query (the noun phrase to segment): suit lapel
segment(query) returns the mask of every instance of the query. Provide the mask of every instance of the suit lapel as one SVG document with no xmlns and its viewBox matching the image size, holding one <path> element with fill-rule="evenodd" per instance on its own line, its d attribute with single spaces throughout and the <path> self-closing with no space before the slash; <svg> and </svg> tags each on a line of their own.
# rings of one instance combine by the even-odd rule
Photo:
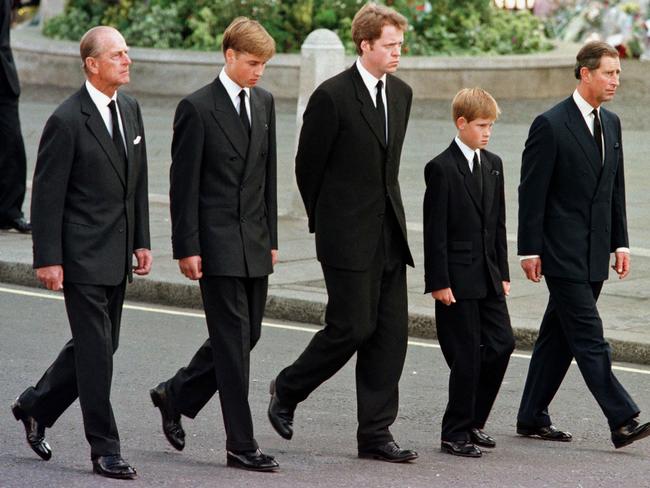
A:
<svg viewBox="0 0 650 488">
<path fill-rule="evenodd" d="M 602 167 L 601 177 L 599 181 L 599 186 L 605 184 L 609 179 L 609 175 L 614 174 L 616 169 L 614 166 L 618 162 L 617 154 L 620 149 L 620 142 L 617 137 L 616 124 L 615 119 L 605 110 L 601 108 L 600 112 L 604 138 L 604 161 Z"/>
<path fill-rule="evenodd" d="M 568 118 L 566 124 L 567 127 L 574 137 L 585 154 L 591 168 L 597 178 L 599 178 L 602 168 L 602 161 L 594 137 L 590 131 L 580 111 L 572 98 L 566 99 L 566 105 Z"/>
<path fill-rule="evenodd" d="M 355 65 L 354 64 L 350 70 L 356 93 L 357 98 L 361 105 L 361 112 L 362 116 L 384 149 L 386 147 L 385 130 L 381 125 L 381 121 L 376 108 L 364 83 Z M 390 128 L 390 116 L 389 118 L 389 130 Z M 390 131 L 389 133 L 389 141 L 390 139 Z"/>
<path fill-rule="evenodd" d="M 124 174 L 123 165 L 117 152 L 117 150 L 102 118 L 96 106 L 90 97 L 84 85 L 80 90 L 81 108 L 81 112 L 87 116 L 86 125 L 96 139 L 107 156 L 113 168 L 117 174 L 123 186 L 126 188 L 126 175 Z"/>
<path fill-rule="evenodd" d="M 257 160 L 257 154 L 267 132 L 267 126 L 263 101 L 259 97 L 258 93 L 255 89 L 251 89 L 250 94 L 251 116 L 252 116 L 251 133 L 247 159 L 242 180 L 243 183 L 250 174 L 254 167 Z"/>
<path fill-rule="evenodd" d="M 489 215 L 494 201 L 496 187 L 496 183 L 498 175 L 495 171 L 492 162 L 486 155 L 485 151 L 481 151 L 481 169 L 483 177 L 483 210 L 486 215 Z"/>
<path fill-rule="evenodd" d="M 248 138 L 243 127 L 238 114 L 225 88 L 217 77 L 213 83 L 212 89 L 214 100 L 214 109 L 212 114 L 218 125 L 222 128 L 225 135 L 229 140 L 242 159 L 246 160 L 249 143 Z"/>
<path fill-rule="evenodd" d="M 476 208 L 481 215 L 483 215 L 483 208 L 480 196 L 473 179 L 472 173 L 470 172 L 468 162 L 463 153 L 454 140 L 451 142 L 450 148 L 459 170 L 463 176 L 464 185 L 472 200 Z"/>
<path fill-rule="evenodd" d="M 138 135 L 135 125 L 137 116 L 130 111 L 130 107 L 122 95 L 118 93 L 118 102 L 122 123 L 127 152 L 127 177 L 126 181 L 129 194 L 133 188 L 135 180 L 136 159 L 135 158 L 135 148 L 133 142 Z"/>
</svg>

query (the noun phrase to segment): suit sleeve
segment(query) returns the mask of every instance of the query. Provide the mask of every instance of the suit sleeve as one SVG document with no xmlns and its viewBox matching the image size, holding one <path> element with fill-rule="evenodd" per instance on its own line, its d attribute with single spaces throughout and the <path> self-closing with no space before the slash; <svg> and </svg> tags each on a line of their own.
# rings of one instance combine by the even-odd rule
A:
<svg viewBox="0 0 650 488">
<path fill-rule="evenodd" d="M 548 190 L 553 173 L 557 149 L 553 130 L 548 120 L 543 116 L 538 116 L 531 126 L 522 156 L 522 162 L 519 190 L 518 239 L 518 255 L 543 255 L 543 238 L 545 211 Z"/>
<path fill-rule="evenodd" d="M 202 119 L 196 107 L 190 102 L 182 99 L 177 108 L 173 126 L 172 151 L 172 162 L 170 172 L 170 208 L 172 228 L 172 238 L 173 258 L 178 259 L 201 254 L 199 235 L 199 197 L 201 168 L 202 164 L 205 131 Z"/>
<path fill-rule="evenodd" d="M 325 90 L 317 89 L 310 98 L 303 117 L 303 124 L 299 139 L 295 171 L 297 183 L 308 217 L 310 233 L 315 231 L 315 211 L 328 158 L 338 130 L 338 112 L 332 98 Z"/>
<path fill-rule="evenodd" d="M 497 221 L 496 236 L 496 247 L 497 259 L 502 281 L 510 281 L 509 270 L 507 244 L 506 217 L 505 190 L 505 184 L 504 179 L 503 164 L 500 158 L 497 158 L 497 166 L 501 174 L 500 182 L 499 201 L 499 213 Z"/>
<path fill-rule="evenodd" d="M 265 202 L 267 210 L 267 220 L 271 243 L 271 249 L 278 249 L 277 212 L 277 162 L 276 139 L 276 128 L 274 100 L 272 96 L 270 98 L 270 121 L 268 135 L 269 139 L 268 144 L 268 149 L 265 190 Z"/>
<path fill-rule="evenodd" d="M 426 187 L 423 206 L 423 226 L 425 281 L 425 294 L 433 291 L 450 287 L 450 281 L 448 268 L 447 243 L 447 227 L 449 192 L 449 185 L 441 165 L 432 160 L 425 168 L 425 175 Z"/>
<path fill-rule="evenodd" d="M 620 154 L 614 182 L 612 198 L 612 219 L 611 223 L 612 233 L 611 252 L 614 252 L 617 248 L 624 247 L 629 247 L 626 211 L 625 186 L 624 175 L 624 162 L 622 138 L 622 134 L 620 120 L 618 120 L 618 138 L 620 142 Z"/>
<path fill-rule="evenodd" d="M 34 268 L 63 264 L 63 250 L 62 241 L 64 209 L 68 183 L 75 156 L 75 140 L 72 129 L 60 118 L 55 114 L 50 117 L 46 123 L 40 142 L 34 176 L 31 204 L 32 238 L 33 242 Z"/>
<path fill-rule="evenodd" d="M 140 148 L 141 154 L 138 167 L 139 171 L 137 183 L 134 198 L 135 207 L 134 222 L 134 249 L 151 248 L 150 237 L 149 214 L 148 187 L 148 167 L 145 136 L 144 126 L 139 103 L 135 103 L 139 133 L 142 138 L 140 144 L 143 146 Z"/>
</svg>

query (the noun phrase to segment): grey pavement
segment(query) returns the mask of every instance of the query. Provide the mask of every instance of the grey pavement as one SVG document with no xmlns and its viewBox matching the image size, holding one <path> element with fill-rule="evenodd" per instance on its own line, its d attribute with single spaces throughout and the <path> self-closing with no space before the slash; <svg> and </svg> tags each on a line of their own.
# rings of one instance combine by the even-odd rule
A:
<svg viewBox="0 0 650 488">
<path fill-rule="evenodd" d="M 623 64 L 623 83 L 616 100 L 607 106 L 620 115 L 623 125 L 629 227 L 632 251 L 632 274 L 625 280 L 611 279 L 605 286 L 599 304 L 607 337 L 613 345 L 615 357 L 619 360 L 650 364 L 650 216 L 650 174 L 646 168 L 650 122 L 646 114 L 650 84 L 650 64 L 626 60 Z M 294 184 L 292 155 L 295 146 L 296 100 L 277 100 L 278 190 L 281 217 L 279 228 L 280 262 L 270 280 L 267 316 L 311 323 L 322 323 L 326 295 L 320 267 L 316 260 L 313 238 L 308 232 Z M 176 306 L 200 306 L 198 287 L 181 276 L 171 256 L 170 229 L 167 192 L 173 114 L 178 98 L 136 94 L 142 107 L 147 137 L 150 171 L 152 244 L 154 256 L 154 268 L 149 278 L 139 279 L 130 289 L 130 298 Z M 404 147 L 400 178 L 409 231 L 409 239 L 417 266 L 408 272 L 411 336 L 435 337 L 432 298 L 423 294 L 421 208 L 424 189 L 423 170 L 425 163 L 446 147 L 454 136 L 448 102 L 424 102 L 414 106 Z M 502 103 L 502 116 L 495 127 L 489 149 L 503 157 L 505 172 L 512 291 L 508 301 L 519 347 L 531 347 L 546 303 L 547 293 L 544 284 L 532 284 L 524 280 L 516 255 L 516 200 L 520 158 L 528 128 L 534 117 L 559 100 L 510 100 Z M 49 113 L 71 92 L 44 86 L 26 86 L 21 97 L 21 118 L 28 156 L 28 179 L 32 175 L 41 131 Z M 31 268 L 31 244 L 29 236 L 4 231 L 0 236 L 0 281 L 35 286 Z M 28 210 L 29 195 L 24 209 Z"/>
</svg>

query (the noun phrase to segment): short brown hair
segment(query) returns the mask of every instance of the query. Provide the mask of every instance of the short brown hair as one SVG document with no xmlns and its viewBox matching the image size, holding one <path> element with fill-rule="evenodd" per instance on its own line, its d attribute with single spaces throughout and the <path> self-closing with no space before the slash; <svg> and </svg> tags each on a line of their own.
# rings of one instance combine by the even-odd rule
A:
<svg viewBox="0 0 650 488">
<path fill-rule="evenodd" d="M 80 55 L 82 63 L 82 69 L 86 72 L 86 67 L 85 60 L 89 57 L 97 58 L 102 52 L 102 45 L 100 41 L 105 34 L 112 31 L 119 33 L 114 27 L 101 25 L 100 26 L 96 26 L 88 30 L 82 37 L 80 41 Z"/>
<path fill-rule="evenodd" d="M 581 80 L 580 72 L 582 67 L 592 70 L 599 68 L 601 59 L 604 56 L 618 58 L 619 54 L 616 48 L 605 42 L 601 41 L 593 41 L 587 43 L 581 48 L 576 57 L 576 62 L 574 70 L 575 79 Z"/>
<path fill-rule="evenodd" d="M 496 101 L 489 92 L 479 87 L 473 88 L 463 88 L 454 97 L 452 103 L 452 114 L 454 122 L 459 118 L 463 117 L 469 122 L 479 118 L 483 118 L 496 120 L 501 112 Z"/>
<path fill-rule="evenodd" d="M 391 25 L 404 32 L 408 27 L 408 21 L 404 16 L 393 9 L 373 2 L 369 2 L 362 7 L 354 16 L 351 27 L 352 37 L 356 47 L 357 54 L 362 55 L 361 44 L 364 40 L 371 42 L 380 38 L 384 25 Z"/>
<path fill-rule="evenodd" d="M 275 41 L 268 33 L 264 27 L 257 21 L 242 16 L 234 19 L 224 32 L 222 42 L 222 48 L 224 55 L 228 49 L 232 49 L 238 52 L 243 52 L 269 60 L 275 53 Z"/>
</svg>

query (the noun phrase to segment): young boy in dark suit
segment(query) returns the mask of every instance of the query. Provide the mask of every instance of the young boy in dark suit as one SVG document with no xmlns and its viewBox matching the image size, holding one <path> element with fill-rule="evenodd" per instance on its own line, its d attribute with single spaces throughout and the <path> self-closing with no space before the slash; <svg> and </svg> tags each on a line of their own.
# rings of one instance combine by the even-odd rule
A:
<svg viewBox="0 0 650 488">
<path fill-rule="evenodd" d="M 426 191 L 424 201 L 424 235 L 425 293 L 430 293 L 435 300 L 437 336 L 444 356 L 450 368 L 449 399 L 442 423 L 441 450 L 453 455 L 475 457 L 483 455 L 479 447 L 495 447 L 496 443 L 483 429 L 506 370 L 510 355 L 515 346 L 505 299 L 509 292 L 503 171 L 501 158 L 485 150 L 495 121 L 500 113 L 497 103 L 490 94 L 479 88 L 459 90 L 452 103 L 452 114 L 458 133 L 448 148 L 428 163 L 425 169 Z"/>
</svg>

